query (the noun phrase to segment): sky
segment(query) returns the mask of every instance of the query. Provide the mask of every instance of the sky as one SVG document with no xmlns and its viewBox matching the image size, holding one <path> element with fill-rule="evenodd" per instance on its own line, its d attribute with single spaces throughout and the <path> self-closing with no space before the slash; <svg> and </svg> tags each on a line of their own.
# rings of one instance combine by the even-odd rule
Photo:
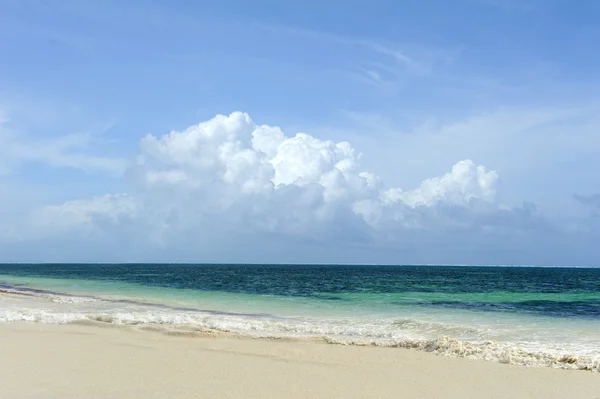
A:
<svg viewBox="0 0 600 399">
<path fill-rule="evenodd" d="M 225 1 L 0 0 L 0 226 L 0 262 L 190 262 L 583 265 L 600 266 L 600 23 L 600 2 L 593 0 L 473 0 L 337 1 Z"/>
</svg>

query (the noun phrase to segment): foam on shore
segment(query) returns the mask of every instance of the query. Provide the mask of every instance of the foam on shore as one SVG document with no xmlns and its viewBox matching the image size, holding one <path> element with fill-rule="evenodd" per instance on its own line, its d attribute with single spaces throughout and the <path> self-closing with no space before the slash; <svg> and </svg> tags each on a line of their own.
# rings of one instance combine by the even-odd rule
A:
<svg viewBox="0 0 600 399">
<path fill-rule="evenodd" d="M 30 322 L 48 324 L 65 324 L 87 322 L 126 326 L 136 326 L 142 329 L 189 336 L 224 333 L 231 333 L 254 338 L 285 339 L 316 339 L 332 344 L 390 347 L 420 350 L 446 356 L 485 360 L 515 365 L 552 367 L 566 369 L 600 371 L 600 353 L 593 348 L 575 344 L 567 346 L 562 343 L 551 345 L 547 343 L 499 341 L 485 340 L 486 332 L 477 327 L 428 322 L 412 319 L 376 319 L 370 320 L 346 318 L 335 319 L 278 317 L 273 315 L 241 314 L 170 307 L 158 304 L 139 303 L 129 300 L 104 299 L 99 297 L 67 295 L 52 292 L 26 289 L 2 288 L 0 295 L 13 301 L 2 307 L 0 302 L 0 322 Z M 61 310 L 54 308 L 49 304 L 62 305 Z"/>
</svg>

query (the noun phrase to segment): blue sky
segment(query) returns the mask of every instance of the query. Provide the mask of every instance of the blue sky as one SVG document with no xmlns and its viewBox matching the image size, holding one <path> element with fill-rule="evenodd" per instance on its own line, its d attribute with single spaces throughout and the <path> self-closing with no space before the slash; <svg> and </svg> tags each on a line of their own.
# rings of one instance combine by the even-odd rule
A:
<svg viewBox="0 0 600 399">
<path fill-rule="evenodd" d="M 288 2 L 33 1 L 0 0 L 0 220 L 5 228 L 0 235 L 0 261 L 190 261 L 544 264 L 598 264 L 600 231 L 600 24 L 600 3 L 590 0 L 512 0 Z"/>
</svg>

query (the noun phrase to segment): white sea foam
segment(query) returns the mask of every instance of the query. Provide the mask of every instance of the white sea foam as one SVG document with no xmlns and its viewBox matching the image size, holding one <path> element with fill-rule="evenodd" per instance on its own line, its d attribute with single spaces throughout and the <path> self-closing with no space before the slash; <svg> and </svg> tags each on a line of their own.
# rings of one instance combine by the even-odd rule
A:
<svg viewBox="0 0 600 399">
<path fill-rule="evenodd" d="M 66 303 L 64 304 L 73 303 L 71 304 L 86 303 L 95 302 L 99 301 L 99 299 L 90 297 L 68 296 L 54 295 L 48 295 L 48 300 L 49 298 L 52 302 L 61 303 Z"/>
<path fill-rule="evenodd" d="M 490 335 L 489 326 L 444 323 L 410 318 L 317 318 L 307 317 L 283 318 L 253 315 L 231 314 L 174 309 L 138 303 L 83 296 L 62 295 L 58 293 L 32 291 L 7 288 L 0 291 L 0 298 L 10 299 L 0 309 L 0 322 L 29 322 L 53 324 L 64 324 L 84 321 L 117 325 L 156 327 L 167 332 L 184 329 L 208 329 L 261 338 L 321 339 L 328 343 L 350 345 L 368 345 L 406 348 L 433 352 L 439 355 L 487 360 L 504 363 L 531 366 L 545 366 L 561 368 L 600 371 L 600 339 L 578 341 L 554 337 L 550 340 L 539 340 L 533 337 L 516 334 L 515 326 L 507 327 L 501 340 L 490 340 L 490 336 L 499 335 L 497 330 Z"/>
<path fill-rule="evenodd" d="M 23 290 L 8 288 L 3 288 L 0 290 L 0 294 L 10 295 L 25 296 L 46 299 L 56 303 L 63 303 L 67 304 L 70 303 L 74 304 L 101 301 L 101 299 L 88 296 L 81 296 L 69 295 L 57 293 L 42 292 L 27 290 Z"/>
<path fill-rule="evenodd" d="M 406 348 L 427 351 L 446 356 L 479 359 L 511 364 L 530 366 L 544 366 L 569 369 L 600 371 L 600 353 L 592 351 L 562 350 L 546 345 L 535 346 L 530 343 L 529 347 L 512 342 L 476 341 L 467 341 L 445 336 L 449 331 L 460 332 L 460 327 L 451 327 L 434 323 L 421 323 L 415 320 L 384 320 L 376 321 L 305 319 L 283 319 L 237 315 L 226 315 L 197 312 L 159 311 L 153 309 L 123 310 L 116 309 L 100 311 L 61 312 L 49 309 L 31 308 L 0 308 L 0 322 L 30 322 L 56 324 L 63 324 L 84 321 L 100 322 L 117 325 L 160 326 L 165 332 L 181 327 L 216 330 L 261 338 L 321 338 L 327 343 L 349 345 L 368 345 Z M 435 329 L 439 336 L 425 338 L 421 332 L 426 331 L 430 337 Z M 471 335 L 475 336 L 479 331 L 475 328 L 468 328 Z"/>
</svg>

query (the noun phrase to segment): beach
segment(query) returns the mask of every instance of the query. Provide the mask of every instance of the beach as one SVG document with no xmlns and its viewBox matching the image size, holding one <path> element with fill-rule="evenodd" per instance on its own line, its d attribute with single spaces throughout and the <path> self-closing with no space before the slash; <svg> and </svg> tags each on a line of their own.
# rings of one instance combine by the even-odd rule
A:
<svg viewBox="0 0 600 399">
<path fill-rule="evenodd" d="M 600 399 L 600 304 L 596 282 L 600 274 L 596 269 L 323 266 L 182 265 L 1 265 L 0 282 L 0 399 L 139 398 L 565 398 Z"/>
<path fill-rule="evenodd" d="M 437 356 L 431 353 L 404 349 L 333 345 L 306 341 L 253 339 L 203 332 L 181 336 L 138 330 L 132 326 L 55 325 L 24 323 L 0 323 L 0 397 L 10 399 L 127 398 L 417 398 L 600 398 L 600 374 L 592 372 L 515 366 L 475 360 Z"/>
<path fill-rule="evenodd" d="M 317 1 L 82 1 L 0 0 L 0 164 L 0 399 L 373 398 L 600 399 L 600 23 L 600 0 Z"/>
</svg>

